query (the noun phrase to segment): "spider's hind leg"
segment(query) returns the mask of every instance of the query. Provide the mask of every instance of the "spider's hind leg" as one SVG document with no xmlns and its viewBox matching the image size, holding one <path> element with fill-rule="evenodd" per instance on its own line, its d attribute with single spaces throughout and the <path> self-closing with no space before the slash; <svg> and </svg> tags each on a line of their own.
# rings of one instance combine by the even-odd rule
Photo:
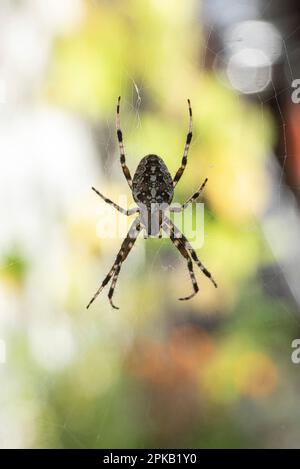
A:
<svg viewBox="0 0 300 469">
<path fill-rule="evenodd" d="M 180 179 L 185 169 L 187 163 L 187 159 L 189 148 L 192 138 L 192 110 L 189 98 L 188 100 L 189 114 L 189 129 L 186 137 L 186 141 L 184 151 L 180 168 L 177 171 L 175 176 L 173 180 L 173 187 L 175 187 Z"/>
<path fill-rule="evenodd" d="M 128 167 L 126 164 L 125 152 L 124 148 L 123 139 L 123 134 L 120 125 L 120 102 L 121 98 L 119 95 L 118 99 L 117 108 L 116 123 L 117 135 L 119 146 L 120 160 L 123 172 L 126 179 L 130 188 L 132 188 L 132 180 L 130 172 Z"/>
</svg>

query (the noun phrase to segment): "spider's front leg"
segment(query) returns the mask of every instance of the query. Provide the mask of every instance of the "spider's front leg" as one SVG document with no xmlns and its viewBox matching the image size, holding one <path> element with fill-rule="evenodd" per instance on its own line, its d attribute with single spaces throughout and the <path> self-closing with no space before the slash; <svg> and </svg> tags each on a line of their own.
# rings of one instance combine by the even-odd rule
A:
<svg viewBox="0 0 300 469">
<path fill-rule="evenodd" d="M 120 253 L 122 251 L 123 251 L 122 258 L 119 262 L 115 269 L 110 289 L 108 295 L 109 300 L 111 305 L 114 309 L 119 309 L 119 307 L 115 306 L 112 301 L 112 297 L 114 293 L 115 288 L 121 268 L 122 264 L 126 259 L 134 244 L 141 229 L 140 223 L 138 223 L 135 227 L 135 234 L 131 234 L 126 237 L 122 245 Z"/>
<path fill-rule="evenodd" d="M 169 218 L 165 217 L 165 221 L 172 231 L 173 228 L 175 234 L 175 238 L 177 239 L 181 239 L 181 240 L 188 252 L 189 252 L 192 259 L 198 266 L 201 270 L 205 276 L 207 276 L 216 288 L 217 288 L 217 284 L 210 273 L 198 258 L 198 257 L 194 249 L 184 235 Z"/>
<path fill-rule="evenodd" d="M 121 266 L 123 262 L 127 257 L 133 245 L 137 238 L 140 231 L 140 221 L 139 217 L 135 220 L 134 220 L 128 232 L 126 237 L 123 241 L 120 249 L 116 257 L 114 264 L 98 289 L 86 307 L 88 309 L 110 280 L 112 276 L 113 278 L 112 284 L 108 294 L 111 305 L 116 308 L 112 302 L 112 298 L 115 286 Z"/>
<path fill-rule="evenodd" d="M 135 207 L 131 209 L 127 210 L 121 207 L 103 195 L 97 190 L 93 187 L 92 186 L 92 190 L 99 196 L 107 203 L 112 206 L 121 213 L 125 215 L 129 216 L 139 211 L 138 207 Z"/>
<path fill-rule="evenodd" d="M 163 229 L 167 235 L 168 235 L 175 246 L 179 251 L 182 256 L 186 259 L 189 272 L 193 287 L 194 291 L 192 294 L 186 297 L 179 298 L 179 300 L 188 300 L 195 296 L 199 289 L 195 276 L 193 268 L 193 264 L 189 254 L 184 245 L 184 244 L 181 239 L 177 239 L 175 235 L 174 228 L 169 226 L 165 223 L 163 225 Z"/>
</svg>

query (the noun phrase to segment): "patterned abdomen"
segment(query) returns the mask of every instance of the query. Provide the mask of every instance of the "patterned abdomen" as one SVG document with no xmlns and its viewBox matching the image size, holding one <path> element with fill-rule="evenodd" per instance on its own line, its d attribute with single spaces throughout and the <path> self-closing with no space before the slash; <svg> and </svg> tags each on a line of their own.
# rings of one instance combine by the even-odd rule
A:
<svg viewBox="0 0 300 469">
<path fill-rule="evenodd" d="M 143 204 L 150 209 L 152 204 L 170 204 L 173 198 L 173 184 L 171 176 L 163 160 L 158 155 L 147 155 L 140 161 L 133 178 L 133 197 L 137 204 Z"/>
</svg>

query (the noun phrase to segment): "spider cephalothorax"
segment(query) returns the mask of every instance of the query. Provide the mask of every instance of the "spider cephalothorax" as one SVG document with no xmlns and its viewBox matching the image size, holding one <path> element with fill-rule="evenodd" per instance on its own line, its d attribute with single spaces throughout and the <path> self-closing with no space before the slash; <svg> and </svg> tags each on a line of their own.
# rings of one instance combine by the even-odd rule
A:
<svg viewBox="0 0 300 469">
<path fill-rule="evenodd" d="M 120 96 L 118 99 L 116 124 L 122 170 L 128 183 L 137 206 L 129 210 L 124 209 L 105 197 L 93 187 L 92 189 L 106 202 L 112 205 L 120 212 L 128 216 L 138 212 L 138 216 L 133 222 L 112 267 L 99 288 L 87 306 L 88 308 L 112 277 L 112 282 L 108 295 L 111 305 L 116 308 L 112 302 L 112 298 L 121 266 L 127 257 L 140 231 L 144 230 L 146 236 L 161 236 L 161 229 L 168 235 L 175 246 L 186 260 L 194 291 L 191 295 L 178 299 L 185 300 L 192 298 L 199 290 L 193 269 L 193 260 L 217 288 L 216 283 L 211 275 L 198 258 L 196 253 L 189 242 L 167 215 L 168 211 L 178 212 L 183 210 L 199 197 L 208 179 L 203 182 L 198 191 L 191 196 L 181 207 L 170 207 L 174 192 L 174 188 L 180 179 L 186 166 L 188 151 L 192 137 L 192 112 L 190 103 L 188 99 L 190 122 L 181 164 L 174 178 L 172 178 L 165 163 L 159 156 L 152 154 L 145 156 L 140 162 L 132 179 L 128 168 L 126 164 L 122 132 L 120 126 Z"/>
</svg>

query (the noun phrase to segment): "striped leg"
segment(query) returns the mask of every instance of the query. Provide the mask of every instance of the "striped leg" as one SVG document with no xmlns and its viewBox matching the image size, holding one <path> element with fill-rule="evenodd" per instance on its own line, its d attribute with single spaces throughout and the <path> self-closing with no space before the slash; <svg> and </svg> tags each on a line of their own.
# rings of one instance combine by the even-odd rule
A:
<svg viewBox="0 0 300 469">
<path fill-rule="evenodd" d="M 121 264 L 120 264 L 115 271 L 112 281 L 111 286 L 109 291 L 108 296 L 111 306 L 115 309 L 119 309 L 119 307 L 115 306 L 112 300 L 112 297 L 114 293 L 114 291 L 118 277 L 121 268 Z"/>
<path fill-rule="evenodd" d="M 119 95 L 118 99 L 117 108 L 116 122 L 117 134 L 119 144 L 120 160 L 123 172 L 126 179 L 130 187 L 131 189 L 132 187 L 132 180 L 129 169 L 126 164 L 125 157 L 125 153 L 124 148 L 122 131 L 120 127 L 120 101 L 121 97 Z"/>
<path fill-rule="evenodd" d="M 91 305 L 107 284 L 118 268 L 120 269 L 122 263 L 126 258 L 134 242 L 138 235 L 140 228 L 139 222 L 140 224 L 139 218 L 134 220 L 129 230 L 125 239 L 124 239 L 115 261 L 112 267 L 100 286 L 86 307 L 88 309 L 90 305 Z M 129 247 L 130 244 L 130 249 Z"/>
<path fill-rule="evenodd" d="M 166 217 L 165 221 L 169 224 L 170 227 L 174 229 L 175 238 L 180 239 L 183 243 L 185 247 L 189 252 L 194 262 L 196 263 L 203 273 L 205 275 L 209 278 L 215 287 L 217 288 L 217 285 L 211 274 L 205 267 L 198 258 L 196 253 L 195 251 L 187 239 L 180 231 L 172 221 Z"/>
<path fill-rule="evenodd" d="M 114 293 L 115 288 L 121 268 L 122 264 L 126 259 L 134 244 L 137 238 L 139 232 L 141 228 L 140 225 L 137 225 L 136 230 L 136 236 L 134 237 L 127 237 L 124 241 L 120 253 L 123 249 L 123 254 L 121 259 L 118 263 L 114 272 L 112 281 L 108 296 L 111 306 L 115 309 L 119 309 L 119 307 L 115 306 L 112 301 L 112 297 Z"/>
<path fill-rule="evenodd" d="M 169 208 L 170 212 L 180 212 L 186 208 L 190 204 L 188 203 L 192 203 L 197 200 L 204 188 L 208 180 L 207 177 L 200 187 L 198 191 L 191 196 L 181 207 L 171 207 Z"/>
<path fill-rule="evenodd" d="M 187 157 L 189 148 L 192 138 L 192 111 L 190 101 L 188 98 L 189 116 L 189 130 L 187 134 L 185 147 L 182 159 L 181 166 L 177 171 L 177 172 L 173 180 L 173 186 L 174 188 L 180 179 L 185 169 L 187 162 Z"/>
<path fill-rule="evenodd" d="M 123 209 L 123 208 L 116 204 L 112 201 L 104 196 L 97 190 L 93 187 L 92 186 L 92 190 L 98 195 L 107 203 L 111 205 L 117 210 L 123 214 L 129 216 L 139 211 L 140 210 L 136 207 L 133 208 L 128 210 Z"/>
<path fill-rule="evenodd" d="M 195 296 L 199 289 L 195 276 L 193 269 L 193 264 L 188 252 L 186 249 L 182 240 L 175 237 L 174 228 L 170 227 L 165 224 L 163 226 L 164 231 L 169 235 L 171 240 L 175 246 L 179 251 L 183 257 L 187 260 L 187 265 L 192 283 L 194 291 L 192 294 L 186 297 L 179 298 L 179 300 L 188 300 Z"/>
<path fill-rule="evenodd" d="M 86 307 L 87 310 L 90 306 L 101 292 L 106 285 L 108 283 L 112 276 L 114 272 L 115 268 L 115 262 L 114 264 L 109 272 L 103 281 L 101 285 L 92 298 Z"/>
</svg>

